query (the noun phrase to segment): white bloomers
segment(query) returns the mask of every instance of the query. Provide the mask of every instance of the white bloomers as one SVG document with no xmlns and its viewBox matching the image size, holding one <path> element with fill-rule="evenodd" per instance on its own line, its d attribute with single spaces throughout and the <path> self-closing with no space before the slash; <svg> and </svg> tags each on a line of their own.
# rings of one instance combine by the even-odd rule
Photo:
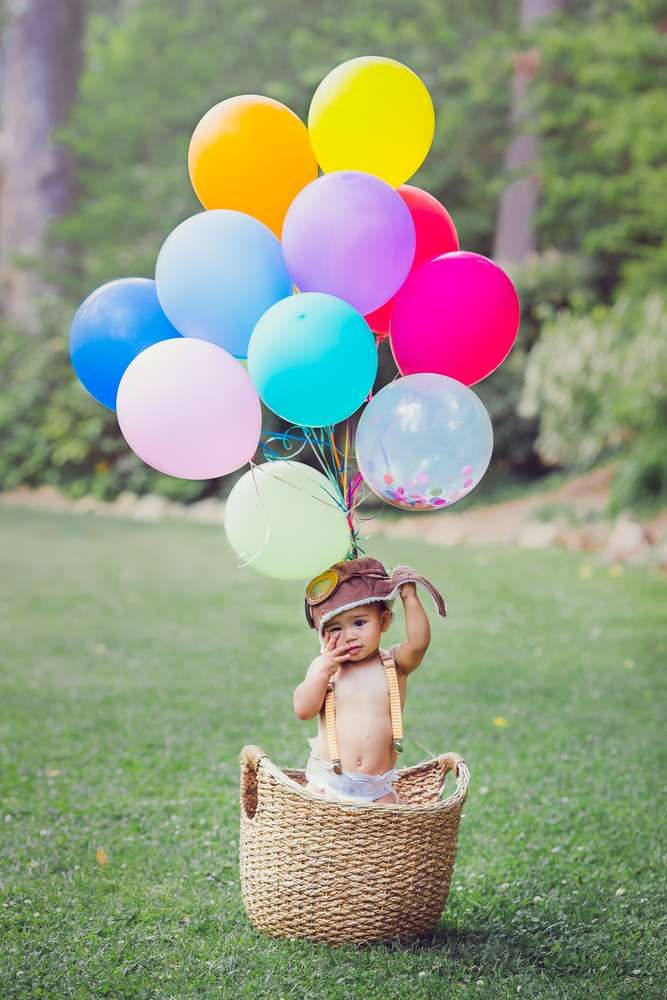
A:
<svg viewBox="0 0 667 1000">
<path fill-rule="evenodd" d="M 311 753 L 306 766 L 305 775 L 310 783 L 323 791 L 324 796 L 328 798 L 361 802 L 371 802 L 389 794 L 393 795 L 396 802 L 400 801 L 392 785 L 399 777 L 398 771 L 394 768 L 380 775 L 373 775 L 356 772 L 344 771 L 339 775 L 334 772 L 332 762 L 324 760 L 317 755 L 315 748 L 317 739 L 310 739 Z"/>
</svg>

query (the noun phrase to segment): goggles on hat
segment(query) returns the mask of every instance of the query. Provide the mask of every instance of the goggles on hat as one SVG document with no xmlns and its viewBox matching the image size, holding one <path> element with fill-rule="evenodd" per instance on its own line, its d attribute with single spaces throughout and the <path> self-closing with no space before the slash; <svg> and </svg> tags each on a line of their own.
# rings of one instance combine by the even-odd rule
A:
<svg viewBox="0 0 667 1000">
<path fill-rule="evenodd" d="M 350 578 L 358 578 L 380 580 L 389 582 L 389 577 L 383 567 L 379 566 L 382 572 L 366 569 L 357 573 L 353 572 L 350 577 L 344 574 L 345 579 L 341 580 L 341 575 L 334 566 L 314 578 L 306 585 L 306 602 L 311 607 L 321 604 L 335 593 L 341 583 L 349 582 Z"/>
<path fill-rule="evenodd" d="M 359 606 L 378 601 L 390 602 L 399 594 L 402 584 L 407 582 L 420 583 L 431 593 L 439 613 L 444 616 L 447 610 L 441 594 L 425 577 L 406 566 L 397 567 L 390 576 L 382 563 L 373 558 L 365 556 L 339 562 L 313 578 L 306 586 L 305 601 L 305 616 L 310 627 L 319 630 L 320 634 L 325 623 L 338 613 Z"/>
<path fill-rule="evenodd" d="M 331 596 L 339 586 L 340 578 L 338 572 L 332 568 L 322 573 L 315 577 L 307 584 L 306 591 L 306 599 L 309 606 L 315 606 L 321 603 Z"/>
</svg>

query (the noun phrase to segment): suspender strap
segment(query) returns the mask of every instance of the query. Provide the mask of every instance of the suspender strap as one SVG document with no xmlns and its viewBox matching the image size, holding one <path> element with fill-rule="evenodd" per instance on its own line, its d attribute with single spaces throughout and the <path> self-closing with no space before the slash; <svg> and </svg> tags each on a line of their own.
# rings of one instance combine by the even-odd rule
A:
<svg viewBox="0 0 667 1000">
<path fill-rule="evenodd" d="M 389 653 L 380 649 L 380 655 L 384 668 L 388 689 L 392 732 L 393 750 L 398 753 L 403 752 L 403 731 L 400 695 L 395 660 Z M 325 697 L 325 722 L 328 752 L 335 774 L 342 773 L 341 761 L 336 732 L 334 682 L 330 680 Z"/>
<path fill-rule="evenodd" d="M 380 650 L 380 655 L 384 666 L 388 689 L 392 730 L 393 748 L 397 753 L 403 752 L 403 730 L 400 697 L 395 660 L 390 654 Z"/>
<path fill-rule="evenodd" d="M 334 773 L 341 774 L 342 770 L 337 738 L 335 720 L 335 705 L 334 684 L 332 679 L 327 688 L 325 699 L 325 721 L 328 752 L 333 765 Z"/>
</svg>

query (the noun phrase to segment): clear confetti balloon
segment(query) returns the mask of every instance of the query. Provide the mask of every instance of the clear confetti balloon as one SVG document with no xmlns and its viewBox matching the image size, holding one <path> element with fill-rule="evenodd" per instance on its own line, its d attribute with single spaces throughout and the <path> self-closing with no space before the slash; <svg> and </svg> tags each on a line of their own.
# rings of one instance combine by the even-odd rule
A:
<svg viewBox="0 0 667 1000">
<path fill-rule="evenodd" d="M 437 510 L 451 505 L 464 497 L 479 483 L 489 465 L 493 446 L 492 425 L 486 408 L 474 392 L 465 385 L 449 377 L 432 373 L 417 373 L 400 378 L 380 390 L 367 405 L 358 424 L 356 439 L 356 455 L 359 469 L 369 487 L 385 502 L 404 510 Z"/>
</svg>

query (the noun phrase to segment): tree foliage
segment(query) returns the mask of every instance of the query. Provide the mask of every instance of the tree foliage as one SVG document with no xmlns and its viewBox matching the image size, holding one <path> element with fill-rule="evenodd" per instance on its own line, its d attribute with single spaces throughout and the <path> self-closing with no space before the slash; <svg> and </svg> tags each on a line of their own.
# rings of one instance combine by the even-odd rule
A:
<svg viewBox="0 0 667 1000">
<path fill-rule="evenodd" d="M 77 159 L 80 196 L 77 210 L 57 227 L 59 237 L 78 249 L 72 268 L 58 279 L 74 300 L 111 277 L 134 273 L 151 276 L 160 245 L 177 222 L 199 209 L 187 176 L 187 146 L 195 123 L 210 106 L 232 94 L 261 92 L 284 102 L 305 118 L 311 95 L 321 79 L 337 63 L 360 54 L 378 52 L 401 59 L 422 75 L 435 100 L 438 125 L 434 148 L 416 180 L 445 200 L 455 217 L 464 245 L 483 252 L 490 250 L 509 97 L 509 35 L 515 4 L 473 3 L 446 13 L 436 0 L 396 0 L 390 6 L 379 0 L 329 0 L 316 4 L 287 0 L 276 6 L 264 0 L 240 5 L 228 0 L 142 0 L 120 24 L 108 18 L 91 18 L 86 68 L 75 113 L 63 136 Z"/>
<path fill-rule="evenodd" d="M 546 463 L 585 467 L 606 453 L 629 443 L 635 447 L 629 470 L 623 471 L 622 482 L 641 481 L 643 490 L 667 496 L 667 451 L 664 446 L 667 429 L 667 302 L 656 294 L 639 303 L 623 298 L 611 307 L 599 306 L 584 315 L 562 310 L 544 327 L 540 339 L 530 354 L 520 411 L 527 417 L 540 416 L 537 446 Z"/>
<path fill-rule="evenodd" d="M 211 105 L 233 94 L 260 92 L 281 100 L 305 118 L 311 95 L 321 78 L 340 61 L 369 52 L 390 55 L 412 66 L 424 79 L 436 104 L 437 126 L 433 149 L 414 181 L 437 195 L 453 214 L 464 248 L 490 254 L 498 196 L 508 180 L 501 165 L 509 141 L 510 86 L 515 55 L 530 47 L 538 53 L 538 72 L 530 87 L 529 126 L 540 136 L 539 254 L 514 273 L 522 301 L 523 321 L 516 348 L 502 367 L 477 388 L 494 420 L 497 462 L 534 474 L 543 460 L 581 463 L 586 456 L 563 445 L 566 437 L 576 438 L 574 418 L 558 411 L 547 390 L 552 375 L 565 399 L 610 396 L 594 370 L 584 391 L 578 365 L 564 371 L 549 352 L 560 336 L 596 341 L 615 358 L 621 313 L 628 347 L 636 339 L 646 347 L 642 307 L 634 304 L 667 279 L 667 24 L 659 0 L 586 0 L 522 33 L 518 30 L 518 1 L 482 0 L 444 5 L 438 0 L 323 0 L 319 2 L 250 0 L 242 6 L 230 0 L 89 0 L 86 63 L 74 112 L 61 137 L 74 154 L 78 191 L 76 208 L 53 228 L 53 240 L 73 248 L 68 259 L 49 254 L 41 264 L 63 293 L 64 313 L 46 323 L 42 338 L 29 349 L 12 331 L 0 331 L 5 373 L 0 434 L 12 437 L 7 459 L 0 467 L 0 485 L 47 480 L 111 495 L 122 488 L 180 489 L 137 464 L 120 438 L 112 416 L 84 396 L 68 367 L 64 342 L 69 316 L 80 299 L 104 282 L 123 275 L 152 275 L 162 241 L 179 221 L 200 209 L 187 177 L 187 145 L 196 122 Z M 614 411 L 614 428 L 631 448 L 647 436 L 624 408 Z M 608 420 L 604 434 L 585 422 L 589 461 L 615 439 Z M 599 318 L 595 303 L 612 304 L 619 296 L 625 304 Z M 604 399 L 589 403 L 604 425 Z M 382 375 L 394 375 L 385 350 Z"/>
<path fill-rule="evenodd" d="M 618 292 L 644 295 L 667 281 L 667 27 L 663 5 L 639 0 L 621 3 L 582 5 L 578 15 L 560 18 L 545 26 L 539 36 L 541 71 L 535 85 L 534 104 L 535 125 L 541 137 L 541 207 L 539 225 L 540 243 L 578 252 L 595 261 L 600 293 L 606 299 Z"/>
</svg>

